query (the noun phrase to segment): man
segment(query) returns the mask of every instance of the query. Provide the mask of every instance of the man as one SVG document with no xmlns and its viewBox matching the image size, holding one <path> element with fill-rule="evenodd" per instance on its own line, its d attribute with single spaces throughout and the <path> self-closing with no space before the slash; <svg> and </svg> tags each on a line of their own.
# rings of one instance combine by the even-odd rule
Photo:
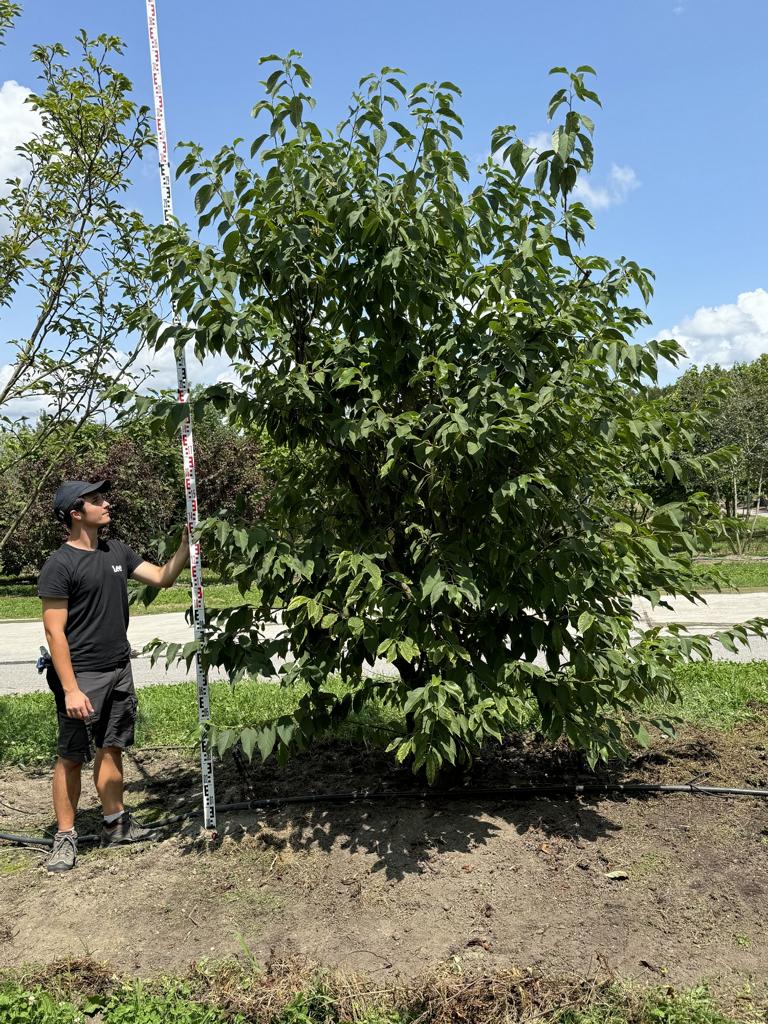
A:
<svg viewBox="0 0 768 1024">
<path fill-rule="evenodd" d="M 127 629 L 129 619 L 127 585 L 128 578 L 156 587 L 170 587 L 189 560 L 186 527 L 179 548 L 164 566 L 151 565 L 120 540 L 99 538 L 100 530 L 110 523 L 109 480 L 95 482 L 67 481 L 60 486 L 54 498 L 54 515 L 68 527 L 69 537 L 46 561 L 39 576 L 38 593 L 43 605 L 43 622 L 52 662 L 46 678 L 55 697 L 58 716 L 58 757 L 53 776 L 53 801 L 58 828 L 46 869 L 58 873 L 74 867 L 77 855 L 76 811 L 81 788 L 81 767 L 93 758 L 93 778 L 103 811 L 101 846 L 135 843 L 152 837 L 152 832 L 139 826 L 124 807 L 122 751 L 133 743 L 137 703 L 132 677 Z"/>
</svg>

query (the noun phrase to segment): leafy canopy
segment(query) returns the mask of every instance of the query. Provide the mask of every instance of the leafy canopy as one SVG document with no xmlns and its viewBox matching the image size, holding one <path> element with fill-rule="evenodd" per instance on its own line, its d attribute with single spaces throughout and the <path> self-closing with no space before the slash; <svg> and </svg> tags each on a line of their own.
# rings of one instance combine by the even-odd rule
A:
<svg viewBox="0 0 768 1024">
<path fill-rule="evenodd" d="M 253 107 L 259 133 L 245 153 L 241 139 L 209 158 L 192 144 L 178 170 L 195 190 L 200 236 L 181 226 L 161 231 L 153 270 L 187 325 L 175 329 L 176 344 L 192 341 L 199 354 L 227 352 L 238 365 L 237 382 L 207 388 L 199 401 L 217 405 L 246 429 L 263 431 L 279 445 L 312 454 L 276 483 L 268 517 L 259 522 L 207 519 L 200 530 L 208 560 L 225 576 L 261 590 L 261 607 L 240 606 L 214 614 L 204 657 L 230 671 L 273 674 L 272 657 L 293 653 L 282 680 L 304 679 L 308 689 L 295 714 L 241 737 L 246 753 L 283 754 L 351 714 L 371 694 L 403 711 L 405 725 L 391 748 L 433 779 L 442 764 L 466 762 L 474 750 L 527 722 L 534 702 L 541 729 L 585 749 L 591 762 L 621 752 L 627 731 L 644 740 L 641 705 L 651 697 L 674 697 L 672 667 L 682 658 L 708 651 L 708 640 L 649 631 L 636 643 L 631 598 L 676 593 L 697 597 L 692 556 L 709 544 L 717 527 L 715 509 L 700 493 L 659 508 L 634 480 L 647 476 L 679 477 L 690 470 L 690 415 L 669 412 L 646 394 L 660 358 L 676 362 L 682 351 L 672 340 L 633 344 L 632 336 L 649 318 L 630 296 L 650 297 L 653 276 L 634 262 L 581 254 L 592 215 L 573 195 L 578 176 L 593 167 L 593 123 L 584 108 L 600 102 L 589 84 L 592 68 L 552 69 L 563 83 L 550 101 L 551 148 L 536 154 L 506 124 L 493 132 L 490 156 L 473 176 L 460 149 L 459 88 L 450 82 L 406 85 L 403 73 L 393 67 L 363 78 L 343 122 L 330 134 L 311 121 L 310 78 L 295 54 L 266 57 L 265 96 Z M 362 674 L 380 657 L 397 673 L 373 679 Z M 150 343 L 166 341 L 168 328 L 149 318 Z M 348 690 L 329 692 L 328 674 L 340 673 Z M 262 624 L 278 621 L 281 635 L 268 640 Z M 185 412 L 161 403 L 157 414 L 175 418 Z M 221 750 L 237 739 L 230 730 L 219 737 Z"/>
</svg>

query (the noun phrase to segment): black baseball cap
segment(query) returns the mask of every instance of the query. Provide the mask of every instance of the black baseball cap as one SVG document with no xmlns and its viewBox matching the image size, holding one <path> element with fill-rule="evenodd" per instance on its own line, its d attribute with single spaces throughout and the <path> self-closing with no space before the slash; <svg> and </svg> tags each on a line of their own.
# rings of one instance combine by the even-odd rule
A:
<svg viewBox="0 0 768 1024">
<path fill-rule="evenodd" d="M 78 499 L 88 494 L 96 492 L 106 492 L 110 490 L 112 484 L 108 479 L 99 481 L 64 481 L 59 487 L 54 498 L 54 511 L 56 516 L 60 521 L 64 521 Z"/>
</svg>

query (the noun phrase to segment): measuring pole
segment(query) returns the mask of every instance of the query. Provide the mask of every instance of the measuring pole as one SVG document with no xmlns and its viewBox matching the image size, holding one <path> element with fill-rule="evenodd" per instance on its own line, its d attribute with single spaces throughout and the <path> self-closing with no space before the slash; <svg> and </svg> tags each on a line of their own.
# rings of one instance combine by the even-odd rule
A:
<svg viewBox="0 0 768 1024">
<path fill-rule="evenodd" d="M 197 495 L 191 415 L 189 413 L 182 423 L 181 437 L 184 472 L 191 576 L 191 590 L 195 638 L 199 644 L 195 658 L 199 723 L 203 725 L 210 721 L 209 689 L 207 675 L 202 663 L 201 652 L 205 623 L 205 614 L 201 565 L 200 543 L 191 538 L 198 521 Z M 165 118 L 155 0 L 146 0 L 146 6 L 156 122 L 156 129 L 163 213 L 165 224 L 171 224 L 173 219 L 171 180 Z M 200 749 L 204 827 L 216 831 L 216 810 L 212 753 L 205 732 L 201 730 Z M 176 352 L 178 402 L 187 403 L 189 399 L 186 360 L 183 346 L 178 346 Z M 174 308 L 172 321 L 177 326 L 180 320 Z"/>
</svg>

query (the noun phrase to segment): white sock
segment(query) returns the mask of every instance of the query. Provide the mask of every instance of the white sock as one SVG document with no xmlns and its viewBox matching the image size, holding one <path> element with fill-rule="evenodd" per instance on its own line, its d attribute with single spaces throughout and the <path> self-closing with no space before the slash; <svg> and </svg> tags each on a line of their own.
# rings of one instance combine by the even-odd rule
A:
<svg viewBox="0 0 768 1024">
<path fill-rule="evenodd" d="M 124 812 L 120 811 L 109 815 L 104 815 L 103 819 L 106 824 L 112 824 L 120 818 Z"/>
</svg>

